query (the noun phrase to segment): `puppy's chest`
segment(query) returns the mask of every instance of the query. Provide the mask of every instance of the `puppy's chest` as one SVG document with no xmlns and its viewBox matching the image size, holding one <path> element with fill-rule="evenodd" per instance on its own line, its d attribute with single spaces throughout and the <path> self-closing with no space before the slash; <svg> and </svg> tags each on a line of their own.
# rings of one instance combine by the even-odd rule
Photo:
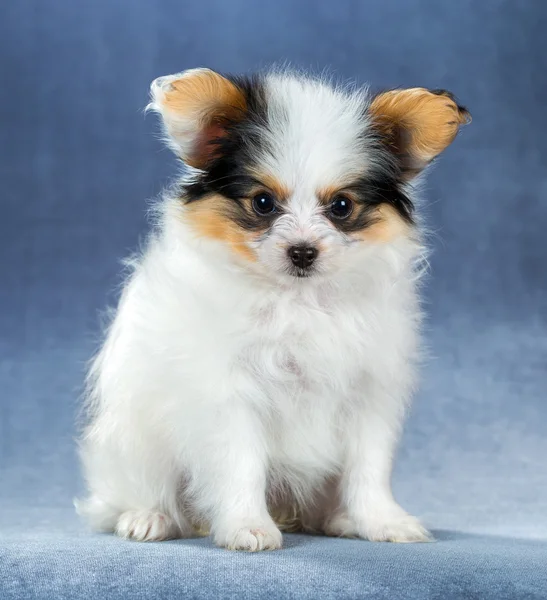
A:
<svg viewBox="0 0 547 600">
<path fill-rule="evenodd" d="M 262 406 L 267 418 L 273 462 L 282 470 L 287 468 L 306 473 L 306 477 L 319 476 L 336 467 L 342 453 L 345 415 L 350 413 L 349 406 L 356 383 L 362 376 L 366 347 L 363 343 L 363 336 L 367 337 L 366 328 L 358 325 L 359 319 L 351 318 L 346 311 L 340 316 L 334 311 L 298 304 L 288 306 L 271 304 L 257 314 L 253 329 L 252 340 L 246 349 L 246 362 L 257 386 L 263 391 L 266 400 Z"/>
<path fill-rule="evenodd" d="M 347 390 L 361 374 L 371 340 L 371 334 L 361 316 L 347 311 L 338 312 L 335 308 L 322 308 L 297 302 L 290 304 L 266 304 L 253 314 L 252 333 L 245 351 L 250 368 L 271 391 L 282 389 L 286 395 L 312 393 L 318 396 L 337 390 Z"/>
</svg>

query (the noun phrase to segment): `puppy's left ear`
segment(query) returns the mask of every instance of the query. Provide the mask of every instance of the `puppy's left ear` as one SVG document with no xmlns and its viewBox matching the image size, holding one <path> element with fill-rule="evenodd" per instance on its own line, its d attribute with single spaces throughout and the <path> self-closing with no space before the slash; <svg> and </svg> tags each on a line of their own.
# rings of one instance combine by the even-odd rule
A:
<svg viewBox="0 0 547 600">
<path fill-rule="evenodd" d="M 381 139 L 398 158 L 403 175 L 407 180 L 412 179 L 453 141 L 461 125 L 471 122 L 470 113 L 457 103 L 453 95 L 445 90 L 429 90 L 422 88 L 410 88 L 412 89 L 393 90 L 378 95 L 372 100 L 369 110 L 372 117 L 373 126 L 378 132 Z"/>
<path fill-rule="evenodd" d="M 161 115 L 170 146 L 183 161 L 196 168 L 205 168 L 208 162 L 215 157 L 218 149 L 216 142 L 224 136 L 229 125 L 242 119 L 246 110 L 246 100 L 241 90 L 231 81 L 211 70 L 201 68 L 155 79 L 151 85 L 151 102 L 146 109 L 156 111 Z"/>
</svg>

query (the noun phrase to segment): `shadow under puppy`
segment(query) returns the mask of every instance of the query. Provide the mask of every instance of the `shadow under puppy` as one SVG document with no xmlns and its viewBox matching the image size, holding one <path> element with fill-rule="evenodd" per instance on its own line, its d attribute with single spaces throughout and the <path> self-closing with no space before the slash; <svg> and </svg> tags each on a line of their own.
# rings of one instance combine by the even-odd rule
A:
<svg viewBox="0 0 547 600">
<path fill-rule="evenodd" d="M 95 528 L 138 540 L 161 540 L 210 532 L 218 546 L 251 551 L 281 547 L 281 529 L 307 530 L 379 541 L 416 542 L 430 539 L 426 530 L 394 501 L 390 485 L 392 461 L 406 407 L 416 383 L 420 314 L 417 289 L 424 249 L 415 209 L 413 179 L 450 143 L 469 116 L 450 93 L 419 88 L 395 90 L 375 95 L 283 70 L 251 78 L 223 76 L 207 69 L 197 69 L 153 81 L 150 108 L 161 115 L 169 144 L 187 166 L 176 187 L 166 193 L 158 209 L 158 222 L 143 253 L 135 258 L 107 337 L 90 370 L 87 402 L 88 424 L 81 441 L 81 453 L 90 496 L 77 505 Z"/>
</svg>

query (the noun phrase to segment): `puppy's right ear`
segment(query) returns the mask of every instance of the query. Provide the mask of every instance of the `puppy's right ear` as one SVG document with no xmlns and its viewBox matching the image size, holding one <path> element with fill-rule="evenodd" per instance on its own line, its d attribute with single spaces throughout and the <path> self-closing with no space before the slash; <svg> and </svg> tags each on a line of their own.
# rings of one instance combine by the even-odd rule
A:
<svg viewBox="0 0 547 600">
<path fill-rule="evenodd" d="M 190 166 L 202 169 L 215 157 L 218 147 L 216 142 L 225 135 L 227 126 L 242 119 L 246 110 L 246 101 L 243 93 L 237 86 L 224 77 L 208 69 L 193 69 L 177 74 L 158 78 L 151 83 L 151 101 L 146 110 L 155 110 L 161 115 L 170 146 L 180 158 Z"/>
</svg>

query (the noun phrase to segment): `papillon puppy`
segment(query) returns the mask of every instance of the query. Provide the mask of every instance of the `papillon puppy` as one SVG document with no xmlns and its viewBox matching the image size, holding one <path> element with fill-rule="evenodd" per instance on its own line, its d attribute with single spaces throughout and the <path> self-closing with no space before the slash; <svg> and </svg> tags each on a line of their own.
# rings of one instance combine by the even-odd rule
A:
<svg viewBox="0 0 547 600">
<path fill-rule="evenodd" d="M 392 463 L 406 408 L 416 384 L 416 367 L 420 356 L 418 284 L 424 255 L 423 235 L 415 208 L 416 176 L 451 143 L 469 115 L 448 91 L 419 88 L 391 90 L 377 95 L 283 70 L 252 77 L 224 76 L 202 67 L 153 81 L 149 109 L 160 114 L 169 146 L 185 164 L 184 174 L 158 206 L 156 226 L 143 252 L 134 259 L 114 318 L 89 374 L 87 427 L 81 441 L 81 455 L 90 495 L 77 506 L 95 528 L 143 542 L 210 534 L 217 545 L 230 549 L 253 551 L 280 548 L 283 531 L 306 531 L 378 541 L 419 542 L 431 539 L 425 528 L 394 501 L 390 483 Z"/>
</svg>

